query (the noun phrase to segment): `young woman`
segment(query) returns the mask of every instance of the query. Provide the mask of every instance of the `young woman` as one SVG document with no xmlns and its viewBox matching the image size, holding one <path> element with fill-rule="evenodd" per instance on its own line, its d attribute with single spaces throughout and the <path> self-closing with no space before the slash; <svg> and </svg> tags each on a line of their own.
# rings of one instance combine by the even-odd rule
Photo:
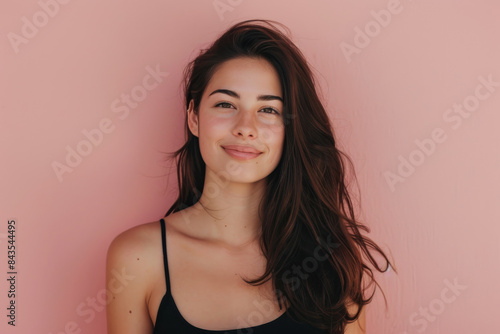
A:
<svg viewBox="0 0 500 334">
<path fill-rule="evenodd" d="M 312 74 L 303 55 L 274 22 L 256 20 L 242 22 L 233 26 L 189 64 L 185 73 L 186 131 L 188 141 L 173 155 L 177 162 L 179 197 L 160 221 L 139 225 L 120 234 L 110 245 L 107 258 L 107 286 L 113 297 L 107 305 L 108 334 L 188 333 L 365 333 L 364 306 L 372 300 L 373 292 L 367 296 L 366 288 L 375 282 L 370 267 L 384 271 L 371 254 L 378 252 L 389 266 L 389 259 L 378 246 L 359 231 L 368 229 L 355 220 L 354 210 L 345 184 L 345 155 L 337 148 L 330 122 L 316 91 Z M 128 280 L 117 280 L 116 273 L 127 275 Z"/>
</svg>

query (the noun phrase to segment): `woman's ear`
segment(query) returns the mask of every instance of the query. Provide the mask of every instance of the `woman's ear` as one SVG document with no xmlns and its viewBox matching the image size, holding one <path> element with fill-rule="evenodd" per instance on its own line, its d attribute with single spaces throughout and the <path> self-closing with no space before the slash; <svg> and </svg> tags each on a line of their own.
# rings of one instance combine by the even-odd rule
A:
<svg viewBox="0 0 500 334">
<path fill-rule="evenodd" d="M 188 107 L 187 111 L 188 123 L 189 128 L 192 134 L 197 137 L 200 135 L 198 133 L 199 129 L 199 122 L 198 115 L 194 110 L 194 102 L 195 101 L 191 100 Z"/>
</svg>

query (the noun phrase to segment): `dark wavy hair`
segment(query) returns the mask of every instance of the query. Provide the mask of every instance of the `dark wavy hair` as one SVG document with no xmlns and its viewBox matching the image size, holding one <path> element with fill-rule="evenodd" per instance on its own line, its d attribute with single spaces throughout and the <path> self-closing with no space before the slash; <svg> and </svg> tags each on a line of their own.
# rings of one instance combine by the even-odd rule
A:
<svg viewBox="0 0 500 334">
<path fill-rule="evenodd" d="M 189 63 L 184 72 L 185 105 L 186 109 L 192 99 L 197 113 L 205 89 L 215 70 L 224 62 L 239 57 L 253 57 L 267 60 L 277 71 L 282 86 L 285 127 L 284 144 L 281 159 L 274 171 L 267 176 L 267 186 L 259 207 L 259 214 L 262 224 L 260 246 L 267 260 L 267 265 L 264 274 L 255 280 L 246 280 L 247 284 L 260 285 L 271 279 L 280 307 L 286 303 L 291 315 L 296 319 L 332 333 L 343 333 L 347 323 L 358 319 L 362 307 L 372 301 L 375 287 L 370 294 L 366 292 L 373 284 L 377 285 L 371 266 L 380 272 L 385 272 L 391 264 L 383 250 L 370 239 L 361 234 L 361 230 L 369 232 L 368 228 L 357 221 L 346 183 L 346 163 L 353 164 L 348 156 L 337 148 L 329 118 L 318 96 L 313 75 L 302 53 L 279 27 L 289 33 L 288 29 L 277 22 L 264 20 L 248 20 L 234 25 Z M 204 188 L 205 164 L 200 153 L 199 139 L 189 131 L 186 115 L 186 143 L 169 157 L 177 161 L 177 175 L 179 195 L 164 217 L 195 204 L 201 195 L 200 190 Z M 385 262 L 384 266 L 379 265 L 372 252 L 378 253 Z M 357 312 L 351 315 L 347 309 L 350 303 L 357 305 Z"/>
</svg>

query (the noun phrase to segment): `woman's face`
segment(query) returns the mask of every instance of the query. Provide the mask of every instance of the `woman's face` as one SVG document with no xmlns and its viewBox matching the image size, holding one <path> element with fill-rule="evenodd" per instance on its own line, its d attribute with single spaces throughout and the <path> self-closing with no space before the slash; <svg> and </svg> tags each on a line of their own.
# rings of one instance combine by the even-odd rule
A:
<svg viewBox="0 0 500 334">
<path fill-rule="evenodd" d="M 203 94 L 199 107 L 199 114 L 193 113 L 192 102 L 188 111 L 188 122 L 191 132 L 199 138 L 201 154 L 208 172 L 231 174 L 231 182 L 241 182 L 245 183 L 256 182 L 265 178 L 275 169 L 281 158 L 284 139 L 284 132 L 282 92 L 278 74 L 272 65 L 264 59 L 246 57 L 233 59 L 225 62 L 218 67 L 208 84 Z"/>
</svg>

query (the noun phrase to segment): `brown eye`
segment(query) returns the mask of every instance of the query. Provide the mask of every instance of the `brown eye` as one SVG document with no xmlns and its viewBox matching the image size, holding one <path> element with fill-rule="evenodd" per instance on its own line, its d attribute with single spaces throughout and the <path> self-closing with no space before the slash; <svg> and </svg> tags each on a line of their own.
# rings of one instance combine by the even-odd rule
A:
<svg viewBox="0 0 500 334">
<path fill-rule="evenodd" d="M 234 107 L 231 105 L 233 104 L 231 104 L 227 102 L 222 102 L 217 104 L 216 103 L 215 107 L 228 108 Z"/>
<path fill-rule="evenodd" d="M 274 113 L 278 115 L 280 114 L 276 109 L 269 107 L 267 107 L 260 110 L 263 111 L 265 113 L 271 114 Z"/>
</svg>

